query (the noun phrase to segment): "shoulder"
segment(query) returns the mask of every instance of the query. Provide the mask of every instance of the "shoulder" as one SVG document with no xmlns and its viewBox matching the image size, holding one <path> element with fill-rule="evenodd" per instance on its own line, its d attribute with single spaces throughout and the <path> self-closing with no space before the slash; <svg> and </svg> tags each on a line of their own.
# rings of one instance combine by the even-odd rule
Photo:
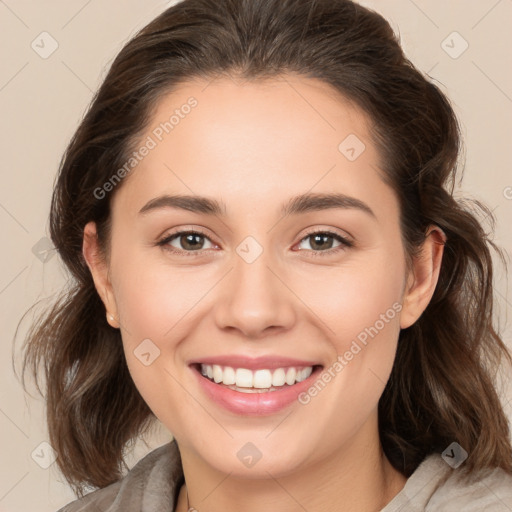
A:
<svg viewBox="0 0 512 512">
<path fill-rule="evenodd" d="M 482 471 L 467 478 L 463 478 L 457 469 L 452 469 L 443 459 L 440 454 L 435 453 L 426 457 L 407 481 L 403 489 L 395 497 L 381 512 L 446 512 L 512 512 L 512 477 L 500 468 Z"/>
<path fill-rule="evenodd" d="M 512 512 L 512 476 L 499 467 L 479 472 L 470 478 L 462 479 L 456 470 L 450 470 L 449 475 L 436 491 L 430 500 L 426 511 L 447 512 L 464 510 L 464 512 Z"/>
<path fill-rule="evenodd" d="M 151 510 L 158 510 L 164 512 L 172 512 L 177 493 L 182 483 L 183 475 L 180 456 L 176 442 L 172 441 L 152 451 L 142 459 L 120 480 L 106 487 L 92 492 L 83 497 L 72 502 L 62 508 L 57 512 L 123 512 Z"/>
</svg>

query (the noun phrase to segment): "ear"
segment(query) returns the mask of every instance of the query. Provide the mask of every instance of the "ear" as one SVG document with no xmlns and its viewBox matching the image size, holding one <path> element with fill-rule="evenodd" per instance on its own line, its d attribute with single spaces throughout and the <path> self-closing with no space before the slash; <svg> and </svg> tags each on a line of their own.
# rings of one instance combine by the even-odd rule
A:
<svg viewBox="0 0 512 512">
<path fill-rule="evenodd" d="M 109 275 L 108 266 L 106 261 L 100 250 L 96 227 L 95 223 L 91 221 L 85 226 L 84 231 L 82 251 L 86 262 L 91 272 L 96 289 L 105 306 L 107 320 L 111 326 L 117 328 L 119 327 L 117 306 L 112 286 Z"/>
<path fill-rule="evenodd" d="M 410 272 L 408 277 L 403 299 L 400 321 L 400 326 L 403 330 L 416 322 L 427 307 L 434 293 L 438 281 L 446 237 L 443 231 L 438 226 L 431 226 L 428 231 L 426 238 L 421 248 L 419 255 L 413 258 L 413 267 Z"/>
</svg>

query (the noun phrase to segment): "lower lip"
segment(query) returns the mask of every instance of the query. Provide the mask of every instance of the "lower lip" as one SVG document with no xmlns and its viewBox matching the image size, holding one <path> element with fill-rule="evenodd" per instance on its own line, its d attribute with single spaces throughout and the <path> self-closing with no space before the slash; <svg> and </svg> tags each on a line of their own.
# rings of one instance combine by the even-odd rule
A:
<svg viewBox="0 0 512 512">
<path fill-rule="evenodd" d="M 236 414 L 258 416 L 272 414 L 280 411 L 294 402 L 298 400 L 298 396 L 310 387 L 318 374 L 322 371 L 322 367 L 318 366 L 307 379 L 291 386 L 285 386 L 274 391 L 249 393 L 239 392 L 213 382 L 202 375 L 197 367 L 191 367 L 199 380 L 200 385 L 208 397 L 216 403 L 226 409 Z"/>
</svg>

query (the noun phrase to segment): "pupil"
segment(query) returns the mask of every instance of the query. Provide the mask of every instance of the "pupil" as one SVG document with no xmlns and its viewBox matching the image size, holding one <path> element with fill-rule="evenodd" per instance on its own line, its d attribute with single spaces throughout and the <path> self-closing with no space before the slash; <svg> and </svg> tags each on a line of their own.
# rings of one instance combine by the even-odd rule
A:
<svg viewBox="0 0 512 512">
<path fill-rule="evenodd" d="M 314 250 L 318 250 L 318 248 L 331 248 L 332 244 L 332 240 L 330 236 L 331 235 L 323 234 L 317 234 L 312 237 L 314 241 L 312 245 Z M 331 239 L 331 243 L 326 246 L 325 243 L 326 239 Z M 316 247 L 314 246 L 319 246 L 320 247 Z M 323 244 L 321 243 L 324 242 Z"/>
<path fill-rule="evenodd" d="M 195 234 L 189 234 L 184 236 L 181 238 L 186 240 L 184 244 L 182 244 L 184 248 L 192 248 L 192 249 L 200 247 L 202 245 L 200 241 L 201 235 Z"/>
</svg>

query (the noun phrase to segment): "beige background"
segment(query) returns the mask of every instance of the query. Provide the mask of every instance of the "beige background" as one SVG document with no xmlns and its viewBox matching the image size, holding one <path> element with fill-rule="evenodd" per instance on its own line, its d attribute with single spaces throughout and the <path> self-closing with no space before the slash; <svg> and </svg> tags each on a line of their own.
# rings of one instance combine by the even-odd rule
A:
<svg viewBox="0 0 512 512">
<path fill-rule="evenodd" d="M 0 273 L 0 314 L 1 324 L 0 365 L 0 511 L 33 512 L 55 511 L 74 497 L 53 464 L 46 470 L 39 465 L 50 462 L 51 451 L 43 443 L 47 440 L 42 399 L 25 396 L 11 366 L 12 342 L 17 324 L 24 312 L 35 302 L 54 295 L 65 283 L 64 272 L 54 251 L 44 254 L 48 212 L 53 180 L 64 149 L 113 58 L 130 36 L 172 3 L 158 0 L 49 0 L 42 2 L 23 0 L 0 0 L 0 101 L 1 123 L 0 230 L 2 242 Z M 512 174 L 509 163 L 512 103 L 512 78 L 510 62 L 512 5 L 510 0 L 366 0 L 361 2 L 385 15 L 399 33 L 407 54 L 420 69 L 430 74 L 450 97 L 461 120 L 466 143 L 466 169 L 461 194 L 481 199 L 492 208 L 498 220 L 496 240 L 511 256 L 512 250 Z M 511 283 L 499 270 L 497 278 L 497 289 L 501 313 L 501 325 L 506 341 L 511 344 L 512 332 L 506 318 L 512 311 Z M 162 427 L 145 444 L 139 443 L 131 458 L 131 462 L 169 439 L 169 434 Z M 508 415 L 512 418 L 512 390 L 510 386 L 502 392 Z M 54 53 L 44 59 L 40 54 L 51 49 L 53 44 L 59 44 Z M 18 338 L 22 341 L 26 326 L 24 322 Z"/>
</svg>

